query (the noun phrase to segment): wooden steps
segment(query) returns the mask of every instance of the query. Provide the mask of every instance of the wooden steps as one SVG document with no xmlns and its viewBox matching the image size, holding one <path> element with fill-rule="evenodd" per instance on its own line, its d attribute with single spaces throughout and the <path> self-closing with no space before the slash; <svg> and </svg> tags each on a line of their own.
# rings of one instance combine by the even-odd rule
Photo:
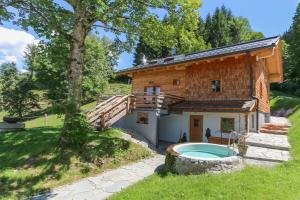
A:
<svg viewBox="0 0 300 200">
<path fill-rule="evenodd" d="M 288 130 L 290 126 L 288 125 L 282 125 L 269 123 L 266 123 L 260 128 L 260 132 L 264 133 L 273 134 L 282 135 L 286 135 L 288 134 Z"/>
<path fill-rule="evenodd" d="M 115 123 L 130 112 L 132 107 L 131 96 L 129 95 L 126 96 L 116 95 L 99 104 L 93 109 L 87 112 L 87 118 L 90 124 L 98 130 L 101 130 L 109 127 Z"/>
</svg>

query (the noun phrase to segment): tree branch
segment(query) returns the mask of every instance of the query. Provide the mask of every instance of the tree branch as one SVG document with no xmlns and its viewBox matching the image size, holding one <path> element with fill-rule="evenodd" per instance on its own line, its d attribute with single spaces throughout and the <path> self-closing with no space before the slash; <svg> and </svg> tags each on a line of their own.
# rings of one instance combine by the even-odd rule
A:
<svg viewBox="0 0 300 200">
<path fill-rule="evenodd" d="M 126 34 L 130 34 L 132 35 L 135 34 L 124 29 L 120 29 L 112 26 L 110 26 L 106 24 L 104 25 L 95 24 L 91 27 L 97 27 L 109 30 L 113 32 L 115 32 L 119 34 L 123 33 Z"/>
</svg>

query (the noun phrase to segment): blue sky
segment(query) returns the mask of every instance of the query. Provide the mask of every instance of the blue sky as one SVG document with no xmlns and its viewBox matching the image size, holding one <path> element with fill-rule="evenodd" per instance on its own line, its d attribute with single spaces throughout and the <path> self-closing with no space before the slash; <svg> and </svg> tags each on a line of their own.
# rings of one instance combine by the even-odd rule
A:
<svg viewBox="0 0 300 200">
<path fill-rule="evenodd" d="M 203 4 L 200 10 L 200 14 L 204 19 L 208 13 L 212 13 L 218 5 L 219 7 L 224 4 L 224 5 L 232 10 L 233 14 L 237 16 L 242 16 L 248 18 L 253 29 L 253 30 L 263 32 L 266 37 L 277 35 L 281 34 L 289 28 L 292 22 L 292 18 L 296 9 L 296 7 L 300 0 L 246 0 L 202 0 Z M 10 23 L 6 23 L 2 26 L 0 26 L 0 64 L 6 61 L 16 61 L 18 66 L 20 69 L 24 66 L 22 56 L 23 56 L 23 52 L 26 48 L 26 44 L 31 43 L 36 43 L 38 40 L 33 31 L 26 32 L 15 26 Z M 132 52 L 130 53 L 123 53 L 120 57 L 119 63 L 117 69 L 126 68 L 132 66 L 133 57 Z M 103 33 L 110 37 L 111 37 L 111 34 Z"/>
</svg>

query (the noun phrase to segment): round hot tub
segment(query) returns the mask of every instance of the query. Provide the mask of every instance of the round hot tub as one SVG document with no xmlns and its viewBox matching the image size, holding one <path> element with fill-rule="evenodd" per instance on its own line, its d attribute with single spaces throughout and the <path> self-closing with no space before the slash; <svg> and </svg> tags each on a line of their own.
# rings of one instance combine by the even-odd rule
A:
<svg viewBox="0 0 300 200">
<path fill-rule="evenodd" d="M 176 172 L 180 174 L 198 174 L 208 172 L 212 172 L 231 171 L 241 167 L 242 161 L 238 155 L 236 151 L 226 146 L 222 145 L 203 143 L 183 143 L 185 144 L 172 145 L 167 149 L 166 166 Z"/>
</svg>

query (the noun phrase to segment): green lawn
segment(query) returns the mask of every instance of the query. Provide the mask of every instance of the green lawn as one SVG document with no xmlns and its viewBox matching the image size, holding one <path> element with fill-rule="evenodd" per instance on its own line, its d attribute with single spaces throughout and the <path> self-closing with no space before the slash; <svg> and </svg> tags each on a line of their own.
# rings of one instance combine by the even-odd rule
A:
<svg viewBox="0 0 300 200">
<path fill-rule="evenodd" d="M 139 160 L 146 157 L 151 156 L 150 152 L 138 145 L 121 139 L 121 131 L 117 129 L 109 129 L 100 133 L 91 131 L 88 135 L 88 144 L 86 149 L 83 153 L 68 150 L 63 152 L 57 148 L 59 134 L 64 120 L 57 115 L 49 115 L 47 126 L 44 126 L 44 119 L 43 117 L 32 120 L 26 122 L 26 130 L 19 132 L 8 132 L 0 134 L 0 199 L 21 199 L 55 187 L 75 181 L 79 179 L 99 173 L 106 169 L 116 168 L 121 165 Z M 92 103 L 83 107 L 83 109 L 88 109 L 96 103 Z"/>
<path fill-rule="evenodd" d="M 105 88 L 104 94 L 110 95 L 113 94 L 127 95 L 131 93 L 131 84 L 117 83 L 110 83 L 106 89 Z"/>
<path fill-rule="evenodd" d="M 113 200 L 126 199 L 161 199 L 203 199 L 207 200 L 212 199 L 242 199 L 269 200 L 280 199 L 284 200 L 293 199 L 300 199 L 300 111 L 299 109 L 293 114 L 289 118 L 293 125 L 289 132 L 289 138 L 292 145 L 291 153 L 293 157 L 292 161 L 286 162 L 276 167 L 272 168 L 247 167 L 242 171 L 229 174 L 221 174 L 217 175 L 211 174 L 183 176 L 167 174 L 155 174 L 148 178 L 112 197 Z M 300 98 L 287 97 L 283 94 L 273 93 L 271 103 L 272 107 L 277 109 L 281 106 L 287 108 L 291 107 L 296 109 L 300 103 Z"/>
<path fill-rule="evenodd" d="M 3 116 L 5 116 L 5 112 L 0 112 L 0 122 L 4 121 L 3 120 Z"/>
</svg>

